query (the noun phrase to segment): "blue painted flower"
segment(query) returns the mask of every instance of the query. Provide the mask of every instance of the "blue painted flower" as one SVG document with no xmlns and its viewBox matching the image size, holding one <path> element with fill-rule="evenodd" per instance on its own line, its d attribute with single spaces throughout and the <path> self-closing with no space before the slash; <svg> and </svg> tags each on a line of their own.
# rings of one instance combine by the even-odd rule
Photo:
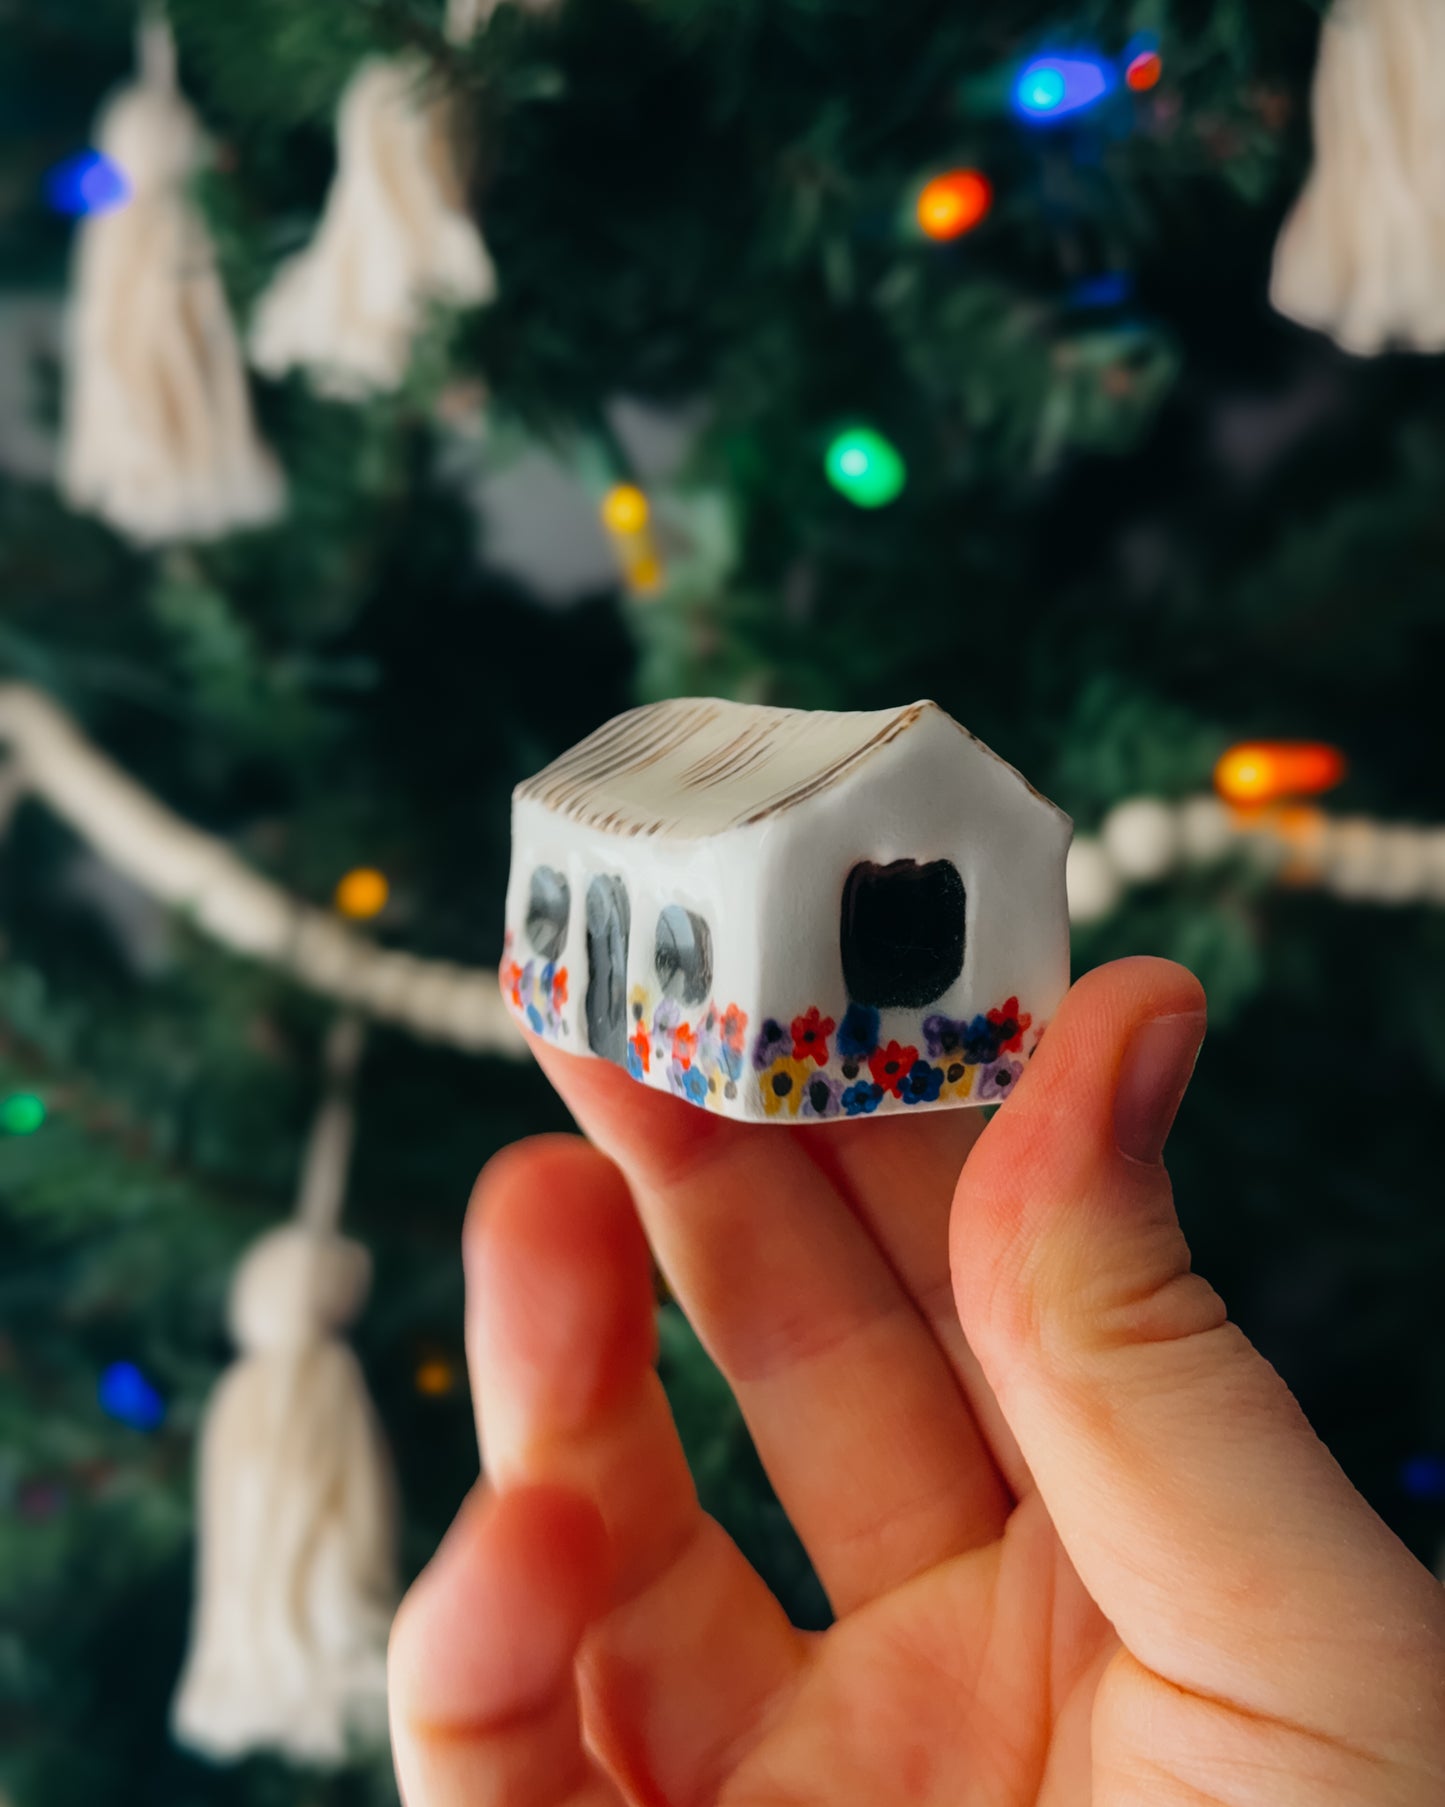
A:
<svg viewBox="0 0 1445 1807">
<path fill-rule="evenodd" d="M 979 1077 L 974 1096 L 978 1102 L 995 1102 L 1007 1096 L 1014 1088 L 1023 1071 L 1023 1062 L 1005 1057 L 985 1066 Z"/>
<path fill-rule="evenodd" d="M 545 1025 L 543 1015 L 534 1004 L 528 1003 L 526 1007 L 526 1014 L 527 1020 L 534 1033 L 540 1034 L 544 1033 Z"/>
<path fill-rule="evenodd" d="M 871 1114 L 877 1110 L 884 1096 L 882 1088 L 868 1081 L 860 1081 L 844 1089 L 840 1102 L 845 1113 L 850 1117 Z"/>
<path fill-rule="evenodd" d="M 539 976 L 539 984 L 543 991 L 550 995 L 555 977 L 555 962 L 549 960 L 542 966 Z"/>
<path fill-rule="evenodd" d="M 964 1058 L 970 1064 L 987 1065 L 998 1060 L 1000 1045 L 1000 1033 L 999 1026 L 990 1022 L 986 1015 L 980 1014 L 974 1017 L 964 1032 L 963 1045 Z"/>
<path fill-rule="evenodd" d="M 818 1072 L 803 1081 L 801 1115 L 806 1118 L 825 1119 L 838 1116 L 841 1106 L 842 1086 L 840 1082 L 823 1072 Z"/>
<path fill-rule="evenodd" d="M 907 1105 L 935 1102 L 939 1098 L 944 1079 L 944 1069 L 919 1058 L 913 1065 L 904 1079 L 899 1094 Z"/>
<path fill-rule="evenodd" d="M 698 1066 L 692 1065 L 682 1072 L 681 1094 L 695 1104 L 703 1104 L 707 1099 L 709 1088 L 707 1076 Z"/>
<path fill-rule="evenodd" d="M 861 1058 L 870 1054 L 878 1045 L 880 1026 L 879 1010 L 851 1002 L 836 1032 L 835 1040 L 837 1053 L 841 1057 Z"/>
<path fill-rule="evenodd" d="M 741 1078 L 743 1065 L 743 1055 L 742 1050 L 724 1043 L 721 1048 L 720 1063 L 723 1072 L 730 1081 L 736 1082 Z"/>
<path fill-rule="evenodd" d="M 644 1071 L 641 1057 L 634 1042 L 629 1042 L 626 1057 L 627 1070 L 632 1078 L 639 1081 L 643 1079 Z"/>
<path fill-rule="evenodd" d="M 775 1060 L 792 1055 L 792 1041 L 790 1030 L 773 1019 L 765 1019 L 756 1038 L 752 1057 L 755 1069 L 762 1070 L 772 1065 Z"/>
</svg>

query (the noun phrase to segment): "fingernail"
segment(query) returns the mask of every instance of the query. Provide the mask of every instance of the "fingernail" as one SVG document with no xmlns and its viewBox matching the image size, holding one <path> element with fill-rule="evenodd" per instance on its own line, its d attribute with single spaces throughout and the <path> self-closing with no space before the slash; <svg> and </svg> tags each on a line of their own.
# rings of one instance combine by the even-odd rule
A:
<svg viewBox="0 0 1445 1807">
<path fill-rule="evenodd" d="M 1206 1021 L 1201 1013 L 1161 1016 L 1139 1026 L 1130 1038 L 1119 1070 L 1114 1103 L 1114 1123 L 1117 1148 L 1129 1159 L 1151 1165 L 1159 1161 L 1191 1077 L 1205 1033 Z"/>
</svg>

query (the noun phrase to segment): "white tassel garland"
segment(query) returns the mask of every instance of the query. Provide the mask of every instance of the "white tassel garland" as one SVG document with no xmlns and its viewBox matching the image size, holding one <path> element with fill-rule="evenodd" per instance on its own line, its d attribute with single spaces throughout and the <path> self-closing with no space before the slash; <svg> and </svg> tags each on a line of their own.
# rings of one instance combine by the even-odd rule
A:
<svg viewBox="0 0 1445 1807">
<path fill-rule="evenodd" d="M 413 343 L 429 304 L 478 305 L 492 298 L 496 288 L 494 268 L 480 233 L 466 212 L 452 137 L 452 110 L 445 98 L 429 91 L 424 66 L 409 58 L 367 61 L 353 76 L 339 107 L 337 170 L 315 239 L 309 247 L 283 265 L 260 304 L 251 334 L 250 351 L 256 367 L 274 376 L 304 366 L 322 392 L 350 400 L 398 388 L 407 373 Z"/>
<path fill-rule="evenodd" d="M 204 1424 L 199 1455 L 198 1580 L 191 1648 L 173 1711 L 174 1733 L 184 1744 L 219 1759 L 270 1749 L 297 1761 L 334 1765 L 358 1742 L 377 1742 L 385 1735 L 385 1643 L 397 1595 L 395 1487 L 388 1452 L 356 1358 L 337 1335 L 358 1314 L 370 1283 L 367 1251 L 335 1232 L 353 1132 L 349 1085 L 360 1050 L 360 1027 L 344 1018 L 327 1047 L 332 1088 L 312 1134 L 296 1221 L 265 1235 L 245 1258 L 233 1286 L 230 1327 L 243 1354 L 218 1385 Z"/>
<path fill-rule="evenodd" d="M 186 191 L 203 153 L 202 129 L 175 85 L 173 51 L 165 24 L 151 19 L 142 29 L 141 79 L 109 102 L 97 125 L 97 145 L 121 173 L 128 191 L 120 205 L 86 219 L 79 227 L 66 353 L 67 375 L 60 473 L 61 490 L 71 507 L 98 515 L 139 544 L 204 540 L 275 519 L 284 504 L 283 482 L 275 462 L 257 436 L 240 348 L 204 224 Z"/>
<path fill-rule="evenodd" d="M 1314 88 L 1315 167 L 1285 227 L 1276 251 L 1271 296 L 1275 309 L 1304 325 L 1325 332 L 1351 353 L 1371 356 L 1393 347 L 1432 353 L 1445 346 L 1445 0 L 1336 0 L 1323 28 Z"/>
</svg>

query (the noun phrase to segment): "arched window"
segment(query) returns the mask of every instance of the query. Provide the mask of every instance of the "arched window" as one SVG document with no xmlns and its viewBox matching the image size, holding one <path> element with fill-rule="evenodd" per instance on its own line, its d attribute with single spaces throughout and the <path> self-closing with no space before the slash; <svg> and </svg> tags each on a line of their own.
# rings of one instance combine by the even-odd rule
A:
<svg viewBox="0 0 1445 1807">
<path fill-rule="evenodd" d="M 570 908 L 570 890 L 567 879 L 553 868 L 541 866 L 532 875 L 525 924 L 525 933 L 532 950 L 544 960 L 555 960 L 561 954 L 566 940 Z"/>
<path fill-rule="evenodd" d="M 851 1001 L 876 1008 L 921 1008 L 941 998 L 958 981 L 964 961 L 966 901 L 961 875 L 952 863 L 942 860 L 922 864 L 908 860 L 885 865 L 859 863 L 848 874 L 842 901 L 841 950 L 846 990 Z"/>
<path fill-rule="evenodd" d="M 588 964 L 585 1010 L 589 1046 L 596 1053 L 618 1064 L 625 1064 L 627 1048 L 627 978 L 631 904 L 623 879 L 614 875 L 598 875 L 589 884 L 586 901 L 586 937 Z"/>
<path fill-rule="evenodd" d="M 654 964 L 657 978 L 663 994 L 686 1004 L 698 1004 L 709 996 L 712 984 L 712 954 L 711 933 L 705 920 L 678 905 L 667 905 L 660 914 L 656 935 Z"/>
</svg>

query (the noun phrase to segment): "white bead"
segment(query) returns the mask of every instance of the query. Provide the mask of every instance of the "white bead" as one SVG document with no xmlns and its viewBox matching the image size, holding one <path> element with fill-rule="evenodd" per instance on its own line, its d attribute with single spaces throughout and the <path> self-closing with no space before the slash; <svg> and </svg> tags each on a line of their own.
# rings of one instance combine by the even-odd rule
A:
<svg viewBox="0 0 1445 1807">
<path fill-rule="evenodd" d="M 1214 796 L 1202 795 L 1185 800 L 1178 808 L 1176 818 L 1180 847 L 1185 858 L 1193 863 L 1210 864 L 1222 859 L 1232 846 L 1235 838 L 1231 815 L 1226 805 Z"/>
<path fill-rule="evenodd" d="M 1104 919 L 1117 907 L 1123 888 L 1114 866 L 1100 841 L 1092 837 L 1081 837 L 1074 840 L 1068 854 L 1066 872 L 1067 893 L 1070 917 L 1075 923 L 1088 924 Z"/>
<path fill-rule="evenodd" d="M 1101 833 L 1104 846 L 1119 874 L 1131 881 L 1145 883 L 1155 881 L 1165 876 L 1176 862 L 1181 847 L 1175 809 L 1161 800 L 1141 797 L 1118 804 L 1105 819 Z"/>
<path fill-rule="evenodd" d="M 1424 895 L 1425 857 L 1424 838 L 1420 831 L 1406 825 L 1383 829 L 1379 837 L 1380 857 L 1376 873 L 1375 896 L 1382 903 L 1404 905 L 1415 903 Z"/>
<path fill-rule="evenodd" d="M 1333 822 L 1323 855 L 1323 885 L 1326 890 L 1346 900 L 1360 902 L 1373 900 L 1376 896 L 1377 874 L 1380 862 L 1379 833 L 1374 824 L 1365 818 L 1347 818 Z"/>
<path fill-rule="evenodd" d="M 1429 902 L 1445 905 L 1445 828 L 1420 831 L 1422 858 L 1422 894 Z"/>
</svg>

